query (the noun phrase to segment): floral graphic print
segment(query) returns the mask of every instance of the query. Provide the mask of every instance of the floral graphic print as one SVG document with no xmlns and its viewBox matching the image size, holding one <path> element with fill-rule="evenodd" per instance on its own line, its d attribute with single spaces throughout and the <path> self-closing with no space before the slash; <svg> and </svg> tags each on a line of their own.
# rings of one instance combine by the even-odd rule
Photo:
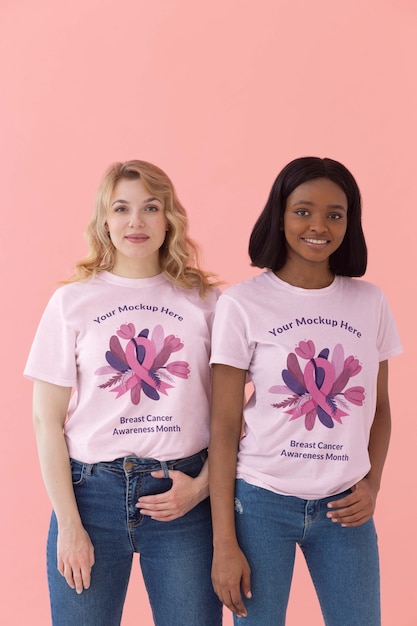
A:
<svg viewBox="0 0 417 626">
<path fill-rule="evenodd" d="M 184 346 L 180 339 L 171 334 L 164 337 L 164 331 L 161 325 L 156 325 L 149 339 L 149 329 L 143 329 L 136 336 L 136 330 L 133 323 L 122 325 L 115 335 L 110 338 L 109 349 L 105 355 L 108 365 L 95 370 L 97 375 L 111 374 L 111 378 L 98 387 L 102 389 L 108 388 L 112 392 L 116 393 L 116 399 L 129 391 L 133 405 L 138 405 L 140 401 L 142 392 L 149 398 L 156 401 L 160 399 L 160 394 L 168 395 L 168 389 L 173 388 L 174 376 L 185 379 L 191 374 L 189 364 L 185 361 L 172 361 L 168 363 L 172 353 L 180 351 Z M 120 339 L 127 341 L 123 349 Z"/>
<path fill-rule="evenodd" d="M 276 408 L 288 408 L 285 412 L 291 416 L 290 421 L 297 419 L 304 416 L 305 428 L 310 431 L 314 428 L 317 416 L 322 425 L 328 428 L 333 428 L 335 420 L 342 425 L 342 417 L 348 415 L 349 403 L 359 406 L 363 405 L 365 398 L 365 389 L 360 386 L 353 386 L 345 389 L 351 378 L 357 375 L 362 368 L 357 359 L 352 356 L 344 357 L 343 347 L 339 344 L 335 346 L 331 360 L 329 360 L 329 349 L 325 348 L 315 357 L 316 347 L 312 340 L 300 342 L 295 349 L 295 353 L 289 353 L 287 360 L 287 369 L 282 370 L 282 378 L 285 384 L 272 386 L 269 390 L 270 393 L 290 395 L 284 401 L 271 405 Z M 307 361 L 303 372 L 299 359 Z"/>
</svg>

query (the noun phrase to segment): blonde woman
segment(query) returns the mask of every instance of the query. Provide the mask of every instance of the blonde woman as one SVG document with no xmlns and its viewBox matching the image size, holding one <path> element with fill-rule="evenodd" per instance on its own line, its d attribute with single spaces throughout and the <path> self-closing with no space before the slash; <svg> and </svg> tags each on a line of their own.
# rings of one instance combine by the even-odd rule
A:
<svg viewBox="0 0 417 626">
<path fill-rule="evenodd" d="M 42 474 L 53 508 L 46 554 L 53 626 L 115 626 L 120 624 L 134 553 L 138 553 L 156 626 L 218 626 L 221 622 L 221 605 L 213 591 L 210 578 L 212 539 L 208 489 L 207 449 L 208 439 L 210 330 L 218 292 L 208 274 L 199 269 L 196 247 L 187 235 L 188 219 L 169 178 L 161 169 L 149 163 L 135 160 L 110 166 L 97 191 L 95 210 L 87 229 L 90 254 L 76 265 L 74 276 L 54 293 L 39 324 L 24 374 L 34 380 L 34 422 Z"/>
</svg>

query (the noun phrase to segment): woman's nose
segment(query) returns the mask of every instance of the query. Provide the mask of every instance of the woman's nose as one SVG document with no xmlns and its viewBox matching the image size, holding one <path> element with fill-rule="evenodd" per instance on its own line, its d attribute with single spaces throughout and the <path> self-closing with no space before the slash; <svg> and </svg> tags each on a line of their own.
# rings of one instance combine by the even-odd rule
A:
<svg viewBox="0 0 417 626">
<path fill-rule="evenodd" d="M 325 219 L 320 216 L 312 216 L 309 226 L 309 229 L 315 232 L 323 232 L 327 231 L 327 225 Z"/>
<path fill-rule="evenodd" d="M 130 217 L 129 224 L 130 227 L 135 228 L 140 228 L 144 226 L 144 222 L 141 213 L 137 212 L 133 212 Z"/>
</svg>

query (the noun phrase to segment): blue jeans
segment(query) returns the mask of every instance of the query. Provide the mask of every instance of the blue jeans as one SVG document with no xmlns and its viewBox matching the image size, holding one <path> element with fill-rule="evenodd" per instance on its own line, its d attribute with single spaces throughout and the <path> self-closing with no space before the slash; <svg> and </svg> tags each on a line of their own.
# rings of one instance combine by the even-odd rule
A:
<svg viewBox="0 0 417 626">
<path fill-rule="evenodd" d="M 82 521 L 95 549 L 95 557 L 90 588 L 78 595 L 66 582 L 57 569 L 57 523 L 54 513 L 51 519 L 47 550 L 48 577 L 53 626 L 116 626 L 120 624 L 134 553 L 139 553 L 142 572 L 153 613 L 156 626 L 221 626 L 221 605 L 214 593 L 211 582 L 212 536 L 210 506 L 207 498 L 184 516 L 170 522 L 159 522 L 141 514 L 135 504 L 140 496 L 164 492 L 170 489 L 172 482 L 169 478 L 156 479 L 151 476 L 150 471 L 164 469 L 166 475 L 168 469 L 179 470 L 193 477 L 198 475 L 208 454 L 204 451 L 186 459 L 164 463 L 156 460 L 127 457 L 107 463 L 85 464 L 71 460 L 74 490 Z M 140 606 L 138 606 L 138 624 L 140 624 Z"/>
<path fill-rule="evenodd" d="M 289 496 L 283 496 L 247 483 L 239 479 L 236 484 L 235 515 L 239 545 L 245 554 L 251 568 L 251 582 L 252 600 L 243 599 L 249 615 L 245 618 L 235 618 L 235 625 L 256 626 L 284 626 L 293 570 L 296 546 L 298 544 L 304 555 L 317 593 L 326 626 L 380 626 L 379 562 L 376 532 L 372 519 L 358 527 L 344 528 L 326 517 L 328 502 L 345 496 L 348 492 L 319 500 L 305 500 Z"/>
</svg>

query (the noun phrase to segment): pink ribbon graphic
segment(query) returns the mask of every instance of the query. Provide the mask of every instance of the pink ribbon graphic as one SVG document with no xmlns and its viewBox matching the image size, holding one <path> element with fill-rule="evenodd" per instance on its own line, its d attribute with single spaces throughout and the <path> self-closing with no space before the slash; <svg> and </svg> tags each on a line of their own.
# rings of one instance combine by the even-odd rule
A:
<svg viewBox="0 0 417 626">
<path fill-rule="evenodd" d="M 304 373 L 304 384 L 311 398 L 301 405 L 293 409 L 286 411 L 286 413 L 291 415 L 290 421 L 294 420 L 305 414 L 316 412 L 318 405 L 332 418 L 342 424 L 341 418 L 348 414 L 338 409 L 334 410 L 328 402 L 326 398 L 333 386 L 335 379 L 335 374 L 333 365 L 326 359 L 318 357 L 307 362 Z M 324 379 L 321 388 L 317 386 L 315 378 L 315 365 L 323 369 L 325 373 Z"/>
<path fill-rule="evenodd" d="M 127 391 L 131 389 L 136 385 L 143 381 L 153 388 L 166 395 L 167 395 L 167 390 L 173 386 L 162 381 L 156 382 L 149 374 L 149 370 L 152 366 L 154 362 L 156 354 L 156 350 L 153 342 L 143 337 L 138 337 L 134 340 L 130 340 L 126 347 L 126 362 L 134 373 L 128 380 L 110 391 L 117 393 L 117 398 Z M 136 349 L 136 345 L 145 347 L 145 355 L 142 364 L 137 360 Z"/>
</svg>

